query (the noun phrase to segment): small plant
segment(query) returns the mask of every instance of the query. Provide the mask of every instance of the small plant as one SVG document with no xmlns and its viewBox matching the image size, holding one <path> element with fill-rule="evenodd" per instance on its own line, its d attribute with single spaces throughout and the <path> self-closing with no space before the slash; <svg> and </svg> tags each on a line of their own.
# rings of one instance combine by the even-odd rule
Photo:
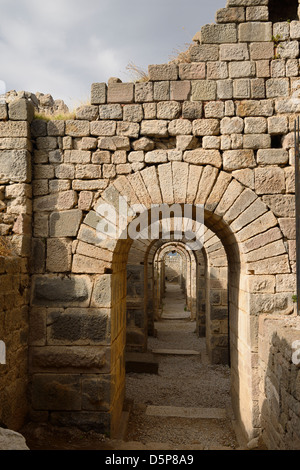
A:
<svg viewBox="0 0 300 470">
<path fill-rule="evenodd" d="M 297 303 L 297 295 L 293 295 L 292 297 L 293 303 Z"/>
<path fill-rule="evenodd" d="M 136 82 L 147 82 L 149 81 L 149 77 L 147 73 L 143 69 L 132 62 L 129 62 L 127 66 L 126 67 L 127 73 L 128 71 L 131 76 L 133 81 Z"/>
<path fill-rule="evenodd" d="M 42 113 L 38 113 L 36 112 L 34 116 L 35 119 L 38 119 L 46 121 L 59 120 L 71 120 L 75 119 L 75 113 L 73 112 L 64 114 L 62 113 L 58 114 Z"/>
<path fill-rule="evenodd" d="M 279 46 L 278 45 L 281 39 L 281 37 L 278 33 L 276 36 L 272 36 L 272 40 L 275 45 L 275 46 Z"/>
</svg>

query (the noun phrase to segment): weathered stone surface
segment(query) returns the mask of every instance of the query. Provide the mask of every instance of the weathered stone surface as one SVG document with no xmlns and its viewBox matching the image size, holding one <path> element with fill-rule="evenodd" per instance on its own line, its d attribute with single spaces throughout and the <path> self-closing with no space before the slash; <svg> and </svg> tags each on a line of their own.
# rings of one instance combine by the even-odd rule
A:
<svg viewBox="0 0 300 470">
<path fill-rule="evenodd" d="M 0 181 L 4 182 L 8 182 L 10 181 L 23 183 L 31 181 L 31 156 L 27 150 L 0 150 Z"/>
<path fill-rule="evenodd" d="M 259 164 L 276 165 L 287 164 L 289 158 L 288 153 L 286 150 L 282 149 L 259 149 L 257 153 L 257 163 Z"/>
<path fill-rule="evenodd" d="M 272 23 L 250 22 L 246 22 L 248 23 L 243 23 L 239 25 L 239 32 L 238 30 L 239 37 L 239 41 L 244 42 L 256 42 L 271 41 L 272 37 Z"/>
<path fill-rule="evenodd" d="M 149 76 L 150 80 L 154 81 L 165 80 L 177 80 L 178 76 L 178 66 L 175 64 L 162 64 L 160 65 L 149 65 L 148 68 Z"/>
<path fill-rule="evenodd" d="M 3 451 L 8 450 L 12 451 L 19 450 L 23 451 L 25 450 L 29 450 L 28 446 L 27 446 L 25 438 L 19 433 L 16 432 L 8 429 L 0 428 L 0 450 Z"/>
<path fill-rule="evenodd" d="M 238 103 L 237 106 L 237 115 L 242 117 L 259 116 L 264 116 L 268 117 L 273 115 L 273 105 L 271 100 L 262 100 L 258 101 L 254 100 L 246 100 Z"/>
<path fill-rule="evenodd" d="M 233 43 L 237 42 L 237 29 L 235 23 L 223 24 L 225 25 L 217 24 L 212 24 L 206 25 L 201 28 L 201 44 L 216 44 L 229 43 Z"/>
<path fill-rule="evenodd" d="M 243 137 L 243 147 L 246 149 L 262 149 L 269 148 L 271 145 L 271 139 L 269 135 L 267 134 L 245 134 Z"/>
<path fill-rule="evenodd" d="M 167 152 L 168 151 L 162 150 L 152 150 L 154 151 L 146 152 L 145 157 L 145 162 L 148 163 L 164 163 L 168 161 Z"/>
<path fill-rule="evenodd" d="M 197 63 L 185 63 L 179 64 L 179 78 L 182 80 L 195 80 L 202 79 L 206 78 L 206 70 L 205 63 L 203 62 L 199 62 Z"/>
<path fill-rule="evenodd" d="M 285 238 L 286 237 L 288 239 L 296 239 L 296 226 L 295 219 L 291 217 L 292 218 L 280 218 L 278 219 L 280 228 Z"/>
<path fill-rule="evenodd" d="M 190 96 L 191 89 L 191 85 L 190 81 L 186 80 L 183 80 L 179 81 L 171 81 L 170 84 L 170 99 L 172 100 L 181 101 L 188 100 Z"/>
<path fill-rule="evenodd" d="M 76 119 L 79 119 L 91 121 L 96 120 L 99 116 L 99 110 L 98 106 L 92 105 L 85 105 L 83 106 L 82 106 L 76 110 Z"/>
<path fill-rule="evenodd" d="M 162 120 L 145 120 L 141 122 L 141 126 L 140 133 L 142 135 L 156 137 L 167 137 L 168 135 L 168 128 L 167 130 L 168 121 Z"/>
<path fill-rule="evenodd" d="M 220 119 L 224 117 L 224 111 L 225 105 L 224 107 L 224 102 L 220 101 L 212 101 L 207 103 L 206 103 L 204 107 L 204 113 L 206 118 L 218 118 Z"/>
<path fill-rule="evenodd" d="M 93 83 L 91 86 L 91 104 L 93 105 L 102 104 L 106 102 L 106 99 L 107 87 L 106 83 Z"/>
<path fill-rule="evenodd" d="M 114 136 L 116 132 L 117 124 L 115 121 L 104 120 L 102 121 L 92 121 L 90 124 L 90 131 L 91 135 L 100 136 Z"/>
<path fill-rule="evenodd" d="M 132 103 L 134 100 L 134 84 L 132 83 L 114 83 L 108 85 L 107 94 L 107 102 L 110 103 Z"/>
<path fill-rule="evenodd" d="M 100 119 L 109 120 L 118 119 L 116 120 L 122 119 L 123 114 L 121 105 L 119 104 L 103 104 L 105 105 L 100 105 L 99 108 Z"/>
<path fill-rule="evenodd" d="M 167 101 L 165 102 L 159 102 L 157 105 L 157 118 L 160 119 L 175 119 L 179 117 L 181 109 L 181 104 L 175 101 Z"/>
<path fill-rule="evenodd" d="M 35 199 L 33 204 L 34 210 L 39 211 L 44 211 L 65 210 L 72 209 L 77 202 L 77 195 L 75 191 L 69 190 L 57 194 L 42 196 Z"/>
<path fill-rule="evenodd" d="M 34 115 L 34 107 L 32 103 L 26 99 L 22 98 L 17 100 L 13 101 L 8 104 L 8 109 L 9 119 L 15 121 L 27 121 L 30 123 L 32 122 Z"/>
<path fill-rule="evenodd" d="M 224 79 L 228 78 L 228 66 L 226 62 L 216 61 L 218 62 L 208 62 L 207 65 L 207 79 L 210 80 L 220 79 Z"/>
<path fill-rule="evenodd" d="M 267 6 L 251 6 L 247 8 L 246 9 L 246 21 L 268 21 L 269 17 L 269 11 Z"/>
<path fill-rule="evenodd" d="M 289 79 L 287 78 L 273 78 L 266 81 L 266 94 L 267 98 L 284 97 L 289 96 Z"/>
<path fill-rule="evenodd" d="M 65 123 L 65 131 L 66 135 L 68 135 L 72 137 L 80 137 L 89 136 L 90 130 L 90 126 L 88 121 L 84 121 L 78 120 L 79 121 L 73 120 L 67 120 Z"/>
<path fill-rule="evenodd" d="M 194 62 L 199 62 L 214 61 L 219 60 L 219 49 L 218 45 L 214 44 L 202 44 L 195 46 L 191 47 L 190 51 L 191 61 Z"/>
<path fill-rule="evenodd" d="M 158 81 L 154 82 L 154 100 L 157 101 L 166 101 L 170 99 L 170 81 Z"/>
<path fill-rule="evenodd" d="M 67 239 L 59 238 L 53 238 L 47 240 L 47 254 L 46 267 L 48 271 L 53 272 L 61 273 L 66 272 L 70 272 L 71 268 L 72 250 L 72 241 Z"/>
<path fill-rule="evenodd" d="M 233 98 L 233 80 L 229 79 L 230 80 L 221 80 L 217 81 L 217 98 L 220 99 L 227 99 L 229 100 Z"/>
<path fill-rule="evenodd" d="M 225 61 L 240 61 L 249 60 L 249 53 L 248 49 L 247 44 L 221 44 L 220 47 L 220 60 Z"/>
<path fill-rule="evenodd" d="M 193 121 L 193 134 L 197 136 L 203 136 L 207 135 L 209 136 L 214 135 L 218 135 L 219 133 L 220 128 L 220 124 L 219 120 L 215 119 L 198 119 Z"/>
<path fill-rule="evenodd" d="M 242 7 L 234 7 L 232 8 L 225 8 L 219 9 L 216 13 L 216 22 L 219 23 L 237 23 L 244 22 L 245 20 L 245 9 Z"/>
<path fill-rule="evenodd" d="M 141 105 L 125 105 L 123 109 L 123 113 L 124 115 L 123 117 L 124 121 L 135 122 L 140 122 L 143 118 L 143 109 Z"/>
<path fill-rule="evenodd" d="M 252 168 L 256 166 L 256 163 L 253 150 L 228 150 L 223 153 L 223 165 L 224 169 L 230 171 L 245 168 Z"/>
<path fill-rule="evenodd" d="M 87 307 L 89 304 L 92 286 L 90 278 L 87 276 L 79 276 L 62 277 L 57 275 L 37 276 L 39 275 L 33 277 L 33 290 L 32 305 L 54 306 L 57 307 L 64 306 L 78 306 Z"/>
<path fill-rule="evenodd" d="M 204 80 L 200 81 L 192 81 L 192 101 L 210 100 L 214 100 L 216 97 L 216 82 L 212 80 Z"/>
<path fill-rule="evenodd" d="M 111 275 L 107 274 L 96 277 L 91 301 L 91 306 L 96 307 L 106 308 L 111 306 Z"/>
<path fill-rule="evenodd" d="M 196 149 L 184 152 L 184 154 L 183 158 L 185 162 L 192 163 L 198 165 L 211 165 L 220 168 L 222 164 L 222 161 L 219 150 Z"/>
<path fill-rule="evenodd" d="M 55 212 L 50 215 L 50 237 L 73 237 L 77 235 L 82 218 L 82 211 L 78 209 L 74 209 L 66 211 Z"/>
<path fill-rule="evenodd" d="M 254 77 L 255 75 L 255 62 L 245 61 L 241 62 L 233 62 L 229 64 L 229 74 L 230 78 L 235 78 Z"/>
<path fill-rule="evenodd" d="M 275 216 L 284 218 L 289 217 L 295 217 L 295 197 L 292 195 L 267 195 L 262 198 L 264 202 L 268 205 L 275 215 Z"/>
<path fill-rule="evenodd" d="M 147 83 L 136 83 L 135 86 L 135 101 L 139 103 L 145 102 L 149 102 L 153 101 L 153 96 L 154 98 L 153 91 L 153 83 L 149 82 L 145 82 Z"/>
<path fill-rule="evenodd" d="M 248 117 L 250 118 L 245 118 L 244 123 L 245 121 L 245 133 L 248 134 L 254 134 L 265 133 L 267 130 L 267 119 L 262 117 L 258 118 Z"/>
<path fill-rule="evenodd" d="M 221 120 L 220 130 L 222 135 L 223 134 L 235 134 L 242 133 L 244 128 L 244 120 L 239 117 L 234 117 L 232 118 L 226 117 Z"/>
<path fill-rule="evenodd" d="M 183 103 L 182 112 L 182 117 L 185 119 L 192 119 L 190 120 L 198 119 L 202 117 L 202 102 L 194 102 L 186 101 Z"/>
<path fill-rule="evenodd" d="M 170 136 L 184 135 L 188 135 L 191 134 L 192 130 L 192 125 L 190 121 L 186 119 L 175 119 L 170 122 L 168 127 L 168 131 Z"/>
<path fill-rule="evenodd" d="M 29 137 L 30 135 L 30 128 L 28 123 L 24 121 L 18 122 L 12 121 L 9 121 L 5 122 L 0 122 L 0 137 Z"/>
<path fill-rule="evenodd" d="M 152 140 L 145 137 L 143 137 L 133 142 L 132 143 L 132 147 L 134 151 L 138 151 L 142 150 L 147 151 L 153 150 L 155 145 L 153 141 Z"/>
<path fill-rule="evenodd" d="M 283 59 L 288 59 L 297 58 L 299 55 L 299 43 L 297 40 L 295 41 L 280 42 L 280 57 Z"/>
</svg>

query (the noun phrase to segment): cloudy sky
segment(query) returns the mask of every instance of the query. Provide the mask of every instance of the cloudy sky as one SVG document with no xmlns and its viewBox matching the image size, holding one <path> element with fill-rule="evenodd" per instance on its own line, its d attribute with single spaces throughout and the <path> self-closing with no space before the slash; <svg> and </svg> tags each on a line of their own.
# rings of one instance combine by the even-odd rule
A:
<svg viewBox="0 0 300 470">
<path fill-rule="evenodd" d="M 195 33 L 205 24 L 214 22 L 216 10 L 226 6 L 226 0 L 47 0 L 0 0 L 0 94 L 5 83 L 7 91 L 11 90 L 50 93 L 56 99 L 64 99 L 70 108 L 89 100 L 91 82 L 106 82 L 110 76 L 118 77 L 125 81 L 131 81 L 133 77 L 126 67 L 130 62 L 147 71 L 148 65 L 168 62 L 177 52 L 186 49 Z"/>
</svg>

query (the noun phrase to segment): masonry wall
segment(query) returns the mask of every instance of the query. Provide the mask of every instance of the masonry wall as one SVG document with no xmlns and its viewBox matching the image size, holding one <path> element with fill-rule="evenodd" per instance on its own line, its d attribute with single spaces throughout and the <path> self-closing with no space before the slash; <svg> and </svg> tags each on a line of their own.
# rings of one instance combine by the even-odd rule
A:
<svg viewBox="0 0 300 470">
<path fill-rule="evenodd" d="M 260 319 L 259 364 L 261 374 L 260 389 L 260 403 L 262 430 L 262 437 L 270 450 L 300 450 L 300 431 L 299 427 L 300 409 L 300 384 L 299 323 L 294 319 L 270 318 L 263 315 Z"/>
</svg>

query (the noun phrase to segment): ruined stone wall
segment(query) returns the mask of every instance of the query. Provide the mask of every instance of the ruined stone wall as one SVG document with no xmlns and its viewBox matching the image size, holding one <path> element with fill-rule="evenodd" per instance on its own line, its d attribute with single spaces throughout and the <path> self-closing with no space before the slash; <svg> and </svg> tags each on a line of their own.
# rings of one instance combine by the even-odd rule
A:
<svg viewBox="0 0 300 470">
<path fill-rule="evenodd" d="M 263 315 L 260 319 L 259 358 L 259 363 L 261 378 L 259 386 L 260 390 L 260 408 L 263 439 L 270 450 L 300 450 L 300 431 L 299 427 L 300 411 L 300 360 L 299 323 L 294 319 L 283 319 L 279 317 L 271 318 Z"/>
</svg>

